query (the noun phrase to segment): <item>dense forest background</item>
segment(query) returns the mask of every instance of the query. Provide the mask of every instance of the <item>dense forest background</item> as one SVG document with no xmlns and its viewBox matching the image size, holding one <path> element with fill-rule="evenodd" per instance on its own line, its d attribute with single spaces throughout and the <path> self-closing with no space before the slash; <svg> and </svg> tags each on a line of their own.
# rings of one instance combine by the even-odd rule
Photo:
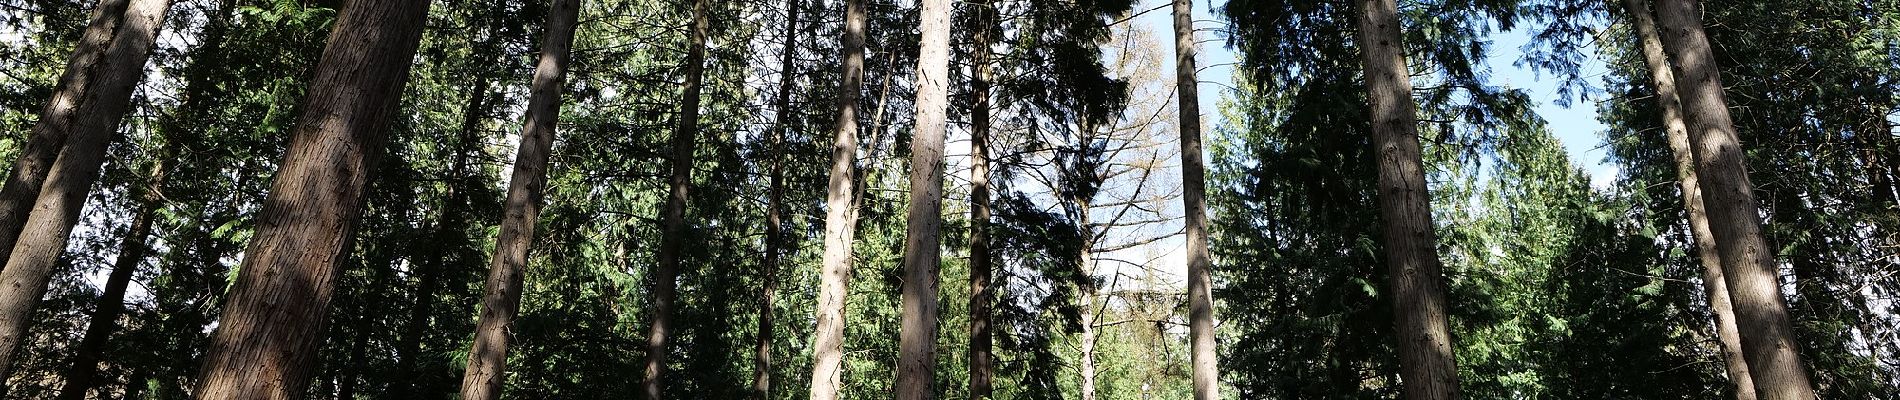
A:
<svg viewBox="0 0 1900 400">
<path fill-rule="evenodd" d="M 1185 42 L 1233 51 L 1232 79 L 1199 85 L 1217 107 L 1182 116 L 1175 31 L 1150 23 L 1171 4 L 1153 0 L 862 0 L 861 87 L 846 93 L 848 3 L 841 0 L 435 0 L 423 17 L 412 65 L 397 80 L 393 117 L 372 138 L 354 224 L 347 226 L 327 307 L 314 307 L 307 384 L 287 383 L 309 399 L 457 399 L 475 342 L 515 170 L 553 13 L 579 4 L 564 84 L 552 80 L 558 117 L 540 203 L 505 353 L 504 397 L 535 399 L 642 398 L 656 315 L 670 317 L 661 397 L 811 399 L 826 258 L 828 203 L 840 102 L 857 104 L 848 201 L 855 216 L 837 398 L 887 398 L 897 387 L 905 316 L 907 213 L 911 212 L 919 116 L 946 112 L 938 277 L 926 388 L 937 398 L 1195 399 L 1187 212 L 1183 164 L 1183 119 L 1204 124 L 1207 245 L 1222 399 L 1397 399 L 1405 389 L 1379 197 L 1381 165 L 1355 13 L 1371 1 L 1237 0 L 1191 3 L 1212 13 Z M 1736 398 L 1700 252 L 1633 11 L 1620 0 L 1417 0 L 1396 2 L 1436 245 L 1457 384 L 1468 399 Z M 149 58 L 105 58 L 135 70 L 122 119 L 109 111 L 78 116 L 111 131 L 62 242 L 49 253 L 44 292 L 0 292 L 26 305 L 6 370 L 3 398 L 198 398 L 212 344 L 272 191 L 319 79 L 326 43 L 360 33 L 340 29 L 339 10 L 418 0 L 0 0 L 0 161 L 29 157 L 35 128 L 88 47 L 100 15 L 162 9 Z M 1896 0 L 1704 1 L 1699 9 L 1739 141 L 1794 342 L 1820 399 L 1900 399 L 1900 18 Z M 1593 186 L 1587 160 L 1572 160 L 1524 90 L 1495 82 L 1485 60 L 1502 52 L 1558 84 L 1563 104 L 1595 109 L 1612 176 Z M 952 4 L 948 43 L 929 43 L 920 3 Z M 948 44 L 948 79 L 919 79 L 919 66 Z M 1532 33 L 1524 48 L 1494 48 L 1493 36 L 1515 29 Z M 947 104 L 923 103 L 928 81 L 947 91 Z M 993 375 L 993 395 L 971 387 L 974 371 Z M 667 223 L 684 176 L 680 226 Z M 972 365 L 973 348 L 994 352 L 993 365 Z M 987 243 L 982 262 L 971 260 L 972 235 Z M 25 237 L 55 231 L 28 224 Z"/>
</svg>

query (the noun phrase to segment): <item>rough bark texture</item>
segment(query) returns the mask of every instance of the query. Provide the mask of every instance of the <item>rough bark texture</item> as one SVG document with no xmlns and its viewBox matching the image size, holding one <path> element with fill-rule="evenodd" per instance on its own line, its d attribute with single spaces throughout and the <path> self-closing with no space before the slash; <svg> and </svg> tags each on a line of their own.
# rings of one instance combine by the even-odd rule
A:
<svg viewBox="0 0 1900 400">
<path fill-rule="evenodd" d="M 1457 373 L 1449 334 L 1442 264 L 1436 252 L 1436 241 L 1418 137 L 1408 69 L 1394 0 L 1358 0 L 1357 38 L 1365 67 L 1364 72 L 1372 121 L 1372 139 L 1378 164 L 1380 216 L 1383 222 L 1383 245 L 1391 285 L 1404 398 L 1416 400 L 1443 400 L 1460 398 Z"/>
<path fill-rule="evenodd" d="M 864 0 L 845 0 L 844 28 L 841 39 L 842 69 L 838 91 L 837 110 L 826 203 L 825 243 L 822 258 L 821 287 L 817 297 L 816 320 L 813 342 L 813 363 L 809 396 L 813 400 L 837 400 L 841 382 L 846 305 L 852 265 L 854 235 L 857 216 L 854 198 L 856 193 L 853 167 L 857 157 L 858 103 L 863 85 L 866 14 Z"/>
<path fill-rule="evenodd" d="M 1695 169 L 1694 153 L 1691 149 L 1674 78 L 1658 34 L 1647 0 L 1623 0 L 1640 40 L 1643 54 L 1656 95 L 1657 105 L 1662 112 L 1662 122 L 1678 173 L 1679 189 L 1682 195 L 1688 220 L 1697 249 L 1698 259 L 1703 269 L 1703 283 L 1710 305 L 1732 391 L 1737 400 L 1752 400 L 1756 398 L 1752 381 L 1742 351 L 1717 245 L 1710 230 Z"/>
<path fill-rule="evenodd" d="M 1173 0 L 1172 7 L 1176 53 L 1179 133 L 1181 147 L 1184 223 L 1187 269 L 1192 378 L 1195 400 L 1219 400 L 1218 390 L 1219 382 L 1214 325 L 1214 307 L 1211 292 L 1211 266 L 1206 235 L 1205 169 L 1201 139 L 1201 126 L 1195 57 L 1196 51 L 1190 0 Z"/>
<path fill-rule="evenodd" d="M 106 345 L 119 326 L 118 319 L 124 309 L 124 298 L 131 279 L 148 252 L 147 240 L 153 230 L 152 221 L 162 204 L 159 192 L 165 178 L 165 159 L 161 158 L 152 168 L 150 180 L 139 197 L 137 209 L 125 236 L 120 243 L 119 250 L 87 329 L 74 353 L 73 362 L 65 377 L 65 382 L 58 396 L 59 400 L 83 400 L 96 383 L 100 363 Z"/>
<path fill-rule="evenodd" d="M 206 355 L 195 399 L 289 400 L 303 397 L 312 371 L 339 265 L 352 239 L 372 158 L 398 105 L 419 42 L 429 0 L 352 0 L 340 15 L 315 72 L 288 150 L 257 220 L 256 232 L 246 252 Z"/>
<path fill-rule="evenodd" d="M 518 312 L 522 288 L 522 272 L 528 263 L 535 227 L 545 190 L 549 160 L 559 116 L 565 75 L 578 20 L 580 0 L 551 0 L 541 51 L 531 86 L 530 98 L 512 172 L 494 257 L 486 283 L 481 311 L 461 389 L 461 400 L 496 400 L 501 396 L 511 323 Z"/>
<path fill-rule="evenodd" d="M 685 218 L 694 159 L 694 143 L 699 131 L 700 105 L 705 54 L 709 25 L 707 13 L 707 0 L 696 0 L 693 4 L 693 21 L 683 73 L 682 99 L 677 128 L 671 141 L 670 192 L 663 210 L 662 223 L 663 235 L 657 257 L 657 264 L 652 273 L 652 320 L 647 340 L 642 392 L 647 400 L 662 400 L 662 377 L 667 356 L 667 344 L 672 326 L 671 318 L 676 299 L 677 280 L 682 262 L 681 254 L 686 241 L 687 228 Z"/>
<path fill-rule="evenodd" d="M 989 0 L 978 0 L 972 7 L 975 24 L 972 28 L 971 63 L 973 71 L 970 82 L 972 102 L 970 114 L 971 122 L 970 223 L 969 252 L 969 319 L 969 392 L 971 400 L 986 400 L 992 397 L 994 376 L 991 284 L 993 270 L 992 255 L 989 248 L 990 198 L 989 138 L 991 130 L 991 34 L 994 29 L 995 15 L 993 2 Z"/>
<path fill-rule="evenodd" d="M 895 386 L 896 398 L 900 400 L 923 400 L 935 398 L 933 387 L 938 316 L 938 271 L 940 259 L 944 140 L 946 124 L 951 5 L 949 0 L 920 0 L 920 19 L 921 45 L 918 61 L 915 108 L 915 128 L 910 146 L 911 152 L 909 206 L 903 259 L 904 279 L 901 301 L 900 347 Z"/>
<path fill-rule="evenodd" d="M 54 90 L 22 147 L 8 178 L 0 188 L 0 266 L 6 264 L 11 250 L 24 227 L 52 164 L 70 136 L 83 125 L 99 126 L 96 120 L 111 120 L 104 129 L 115 129 L 131 93 L 130 88 L 139 78 L 160 24 L 127 25 L 132 0 L 102 0 L 95 5 L 88 24 L 82 33 Z M 109 109 L 122 110 L 111 114 L 98 113 Z M 145 44 L 136 44 L 142 36 Z"/>
<path fill-rule="evenodd" d="M 472 183 L 467 171 L 471 154 L 479 150 L 481 123 L 487 113 L 487 101 L 490 82 L 484 77 L 478 77 L 469 92 L 470 99 L 465 108 L 454 157 L 447 174 L 443 178 L 445 189 L 433 230 L 430 247 L 422 261 L 416 264 L 417 285 L 413 295 L 409 318 L 404 321 L 403 333 L 397 347 L 397 366 L 394 372 L 399 375 L 387 395 L 391 398 L 439 398 L 447 393 L 430 389 L 438 382 L 437 375 L 439 369 L 432 367 L 418 368 L 418 359 L 423 357 L 422 346 L 431 330 L 437 292 L 441 290 L 443 274 L 448 273 L 448 252 L 464 224 L 463 219 L 467 212 L 465 194 L 461 188 Z M 414 394 L 418 386 L 423 387 L 423 394 Z"/>
<path fill-rule="evenodd" d="M 786 116 L 791 112 L 790 103 L 798 35 L 799 0 L 787 0 L 783 50 L 779 74 L 781 78 L 776 100 L 775 120 L 769 159 L 769 185 L 766 234 L 761 273 L 763 284 L 761 288 L 752 394 L 754 400 L 770 399 L 771 379 L 773 370 L 772 349 L 776 293 L 778 289 L 778 271 L 785 241 L 781 211 L 783 207 L 784 187 L 783 157 L 785 136 L 790 128 Z"/>
<path fill-rule="evenodd" d="M 108 145 L 119 136 L 117 129 L 126 111 L 132 89 L 141 75 L 172 0 L 133 0 L 125 9 L 103 60 L 86 64 L 86 75 L 96 79 L 83 93 L 56 92 L 47 109 L 56 119 L 40 123 L 66 130 L 64 144 L 45 173 L 45 178 L 15 242 L 11 243 L 11 254 L 0 273 L 0 376 L 5 376 L 34 311 L 46 290 L 49 278 L 66 247 L 70 233 L 79 219 L 87 195 L 100 172 Z"/>
<path fill-rule="evenodd" d="M 1656 5 L 1663 41 L 1673 63 L 1687 125 L 1710 227 L 1719 251 L 1745 357 L 1759 398 L 1773 400 L 1817 398 L 1794 339 L 1789 313 L 1781 290 L 1773 254 L 1763 238 L 1756 200 L 1747 174 L 1744 154 L 1728 111 L 1715 59 L 1694 0 L 1662 0 Z"/>
</svg>

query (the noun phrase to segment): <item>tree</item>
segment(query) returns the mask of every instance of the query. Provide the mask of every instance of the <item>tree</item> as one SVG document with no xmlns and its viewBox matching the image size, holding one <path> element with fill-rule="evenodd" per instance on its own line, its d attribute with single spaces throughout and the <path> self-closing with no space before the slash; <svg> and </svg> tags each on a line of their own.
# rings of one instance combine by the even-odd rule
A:
<svg viewBox="0 0 1900 400">
<path fill-rule="evenodd" d="M 199 380 L 198 399 L 301 399 L 313 371 L 320 328 L 335 289 L 334 279 L 352 236 L 371 166 L 369 160 L 397 108 L 418 44 L 429 1 L 353 0 L 342 12 L 316 69 L 281 170 L 274 179 L 237 278 L 230 291 L 218 329 L 211 342 Z"/>
<path fill-rule="evenodd" d="M 935 356 L 938 326 L 938 273 L 941 245 L 944 140 L 946 122 L 951 3 L 946 0 L 922 0 L 920 4 L 921 49 L 918 57 L 915 126 L 910 148 L 911 156 L 909 207 L 903 257 L 904 275 L 899 353 L 895 391 L 899 400 L 922 400 L 934 398 Z"/>
<path fill-rule="evenodd" d="M 1764 399 L 1813 399 L 1815 394 L 1800 356 L 1772 253 L 1764 241 L 1752 184 L 1748 179 L 1745 158 L 1728 111 L 1714 57 L 1694 0 L 1663 0 L 1656 9 L 1663 32 L 1662 37 L 1682 89 L 1679 94 L 1702 188 L 1710 225 L 1724 268 L 1724 276 L 1734 305 L 1743 352 L 1759 396 Z"/>
<path fill-rule="evenodd" d="M 1655 99 L 1677 171 L 1677 180 L 1702 270 L 1702 282 L 1707 295 L 1731 388 L 1737 400 L 1752 400 L 1756 397 L 1752 380 L 1743 356 L 1734 313 L 1729 296 L 1717 244 L 1709 227 L 1708 215 L 1704 209 L 1700 185 L 1696 174 L 1694 153 L 1691 149 L 1674 78 L 1646 0 L 1625 0 L 1623 4 L 1640 41 L 1641 51 L 1649 72 L 1649 78 L 1656 92 Z"/>
<path fill-rule="evenodd" d="M 970 60 L 972 71 L 970 78 L 971 161 L 969 205 L 970 209 L 969 262 L 969 328 L 970 343 L 968 353 L 970 400 L 987 400 L 992 398 L 995 375 L 992 304 L 994 300 L 992 279 L 994 267 L 990 246 L 990 160 L 989 143 L 991 134 L 992 34 L 996 29 L 996 6 L 994 0 L 981 0 L 972 5 Z"/>
<path fill-rule="evenodd" d="M 837 108 L 826 199 L 826 219 L 824 231 L 824 246 L 816 311 L 816 328 L 813 334 L 813 365 L 811 378 L 810 397 L 814 400 L 836 400 L 841 387 L 846 310 L 853 258 L 853 246 L 857 220 L 854 164 L 856 160 L 858 125 L 858 101 L 863 84 L 866 16 L 865 0 L 846 0 L 841 43 L 841 70 L 837 98 Z"/>
<path fill-rule="evenodd" d="M 24 224 L 17 228 L 0 227 L 0 244 L 11 252 L 0 272 L 0 376 L 7 372 L 62 253 L 104 163 L 108 145 L 121 136 L 116 132 L 127 108 L 132 89 L 139 79 L 172 1 L 168 0 L 145 0 L 133 2 L 103 2 L 61 82 L 65 90 L 56 90 L 28 142 L 62 139 L 57 145 L 57 155 L 44 170 L 44 182 L 35 182 L 38 152 L 30 142 L 8 187 L 44 183 L 40 189 L 32 192 L 31 214 L 21 215 Z M 110 41 L 102 44 L 94 34 L 111 34 Z M 102 55 L 88 46 L 108 46 Z M 19 229 L 16 241 L 4 229 Z M 0 215 L 12 206 L 0 204 Z M 0 226 L 13 223 L 0 216 Z M 104 33 L 90 28 L 99 25 Z"/>
<path fill-rule="evenodd" d="M 1396 3 L 1392 0 L 1358 0 L 1357 40 L 1365 68 L 1364 74 L 1372 123 L 1373 145 L 1378 155 L 1380 188 L 1378 195 L 1383 231 L 1382 236 L 1397 323 L 1397 336 L 1404 391 L 1410 399 L 1457 399 L 1459 394 L 1456 365 L 1453 358 L 1445 296 L 1445 287 L 1432 218 L 1417 130 L 1410 75 L 1402 42 Z"/>
<path fill-rule="evenodd" d="M 493 400 L 501 397 L 511 329 L 520 306 L 523 271 L 527 266 L 535 228 L 547 184 L 548 166 L 562 102 L 561 97 L 579 16 L 580 0 L 552 0 L 545 26 L 541 53 L 533 77 L 530 102 L 526 112 L 523 131 L 509 185 L 508 199 L 493 261 L 485 287 L 481 313 L 462 383 L 461 398 L 468 400 Z"/>
<path fill-rule="evenodd" d="M 1202 154 L 1197 70 L 1195 66 L 1195 47 L 1191 0 L 1173 0 L 1173 13 L 1176 54 L 1176 79 L 1179 113 L 1184 211 L 1188 267 L 1188 287 L 1191 354 L 1196 400 L 1218 400 L 1219 378 L 1213 324 L 1212 284 L 1206 233 L 1205 169 Z"/>
<path fill-rule="evenodd" d="M 765 283 L 761 285 L 752 395 L 755 400 L 766 400 L 770 395 L 772 365 L 773 318 L 778 286 L 778 268 L 785 250 L 784 223 L 781 213 L 784 206 L 784 170 L 785 135 L 790 128 L 787 116 L 791 111 L 791 88 L 797 50 L 799 7 L 798 0 L 787 0 L 783 45 L 781 56 L 780 80 L 775 107 L 775 121 L 771 130 L 770 156 L 765 162 L 770 164 L 768 196 L 766 216 L 765 248 L 760 273 Z"/>
<path fill-rule="evenodd" d="M 671 141 L 669 195 L 663 210 L 663 231 L 657 263 L 652 275 L 652 317 L 646 350 L 643 392 L 648 400 L 661 400 L 662 375 L 667 357 L 667 343 L 670 332 L 678 278 L 680 271 L 682 247 L 686 244 L 687 225 L 685 218 L 694 160 L 694 142 L 699 133 L 700 101 L 709 23 L 706 0 L 695 0 L 692 4 L 692 22 L 688 52 L 682 72 L 685 78 L 676 129 Z"/>
</svg>

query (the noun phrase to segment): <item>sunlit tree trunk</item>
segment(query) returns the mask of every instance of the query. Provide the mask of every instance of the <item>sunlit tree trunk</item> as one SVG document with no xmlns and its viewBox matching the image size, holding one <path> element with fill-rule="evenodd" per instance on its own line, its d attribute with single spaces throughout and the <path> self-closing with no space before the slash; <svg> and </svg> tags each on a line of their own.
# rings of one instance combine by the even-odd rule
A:
<svg viewBox="0 0 1900 400">
<path fill-rule="evenodd" d="M 864 0 L 845 0 L 844 26 L 841 40 L 842 68 L 837 97 L 837 112 L 827 190 L 825 236 L 813 342 L 813 363 L 809 395 L 812 400 L 837 400 L 841 383 L 846 303 L 852 266 L 853 246 L 856 218 L 854 164 L 856 160 L 858 125 L 858 102 L 863 84 L 866 16 Z"/>
<path fill-rule="evenodd" d="M 772 348 L 776 293 L 778 289 L 778 270 L 784 247 L 782 212 L 784 195 L 783 172 L 784 137 L 789 129 L 787 116 L 790 112 L 791 88 L 797 51 L 799 0 L 787 0 L 780 71 L 781 80 L 776 101 L 775 121 L 772 132 L 770 155 L 766 162 L 770 164 L 765 245 L 761 273 L 763 284 L 761 288 L 759 313 L 756 337 L 754 374 L 752 397 L 757 400 L 770 398 L 771 376 L 773 371 Z"/>
<path fill-rule="evenodd" d="M 1214 326 L 1214 306 L 1211 294 L 1211 262 L 1209 258 L 1206 229 L 1205 170 L 1202 150 L 1197 71 L 1195 65 L 1196 48 L 1190 0 L 1173 0 L 1172 6 L 1176 59 L 1176 80 L 1178 99 L 1179 138 L 1181 143 L 1184 225 L 1189 308 L 1190 352 L 1195 400 L 1219 400 L 1218 389 L 1219 383 Z"/>
<path fill-rule="evenodd" d="M 991 133 L 991 36 L 995 22 L 994 3 L 989 0 L 978 0 L 971 7 L 975 23 L 972 27 L 971 58 L 971 156 L 970 189 L 969 284 L 970 341 L 969 350 L 969 392 L 971 400 L 986 400 L 992 397 L 994 375 L 992 319 L 992 255 L 989 248 L 990 198 L 989 137 Z"/>
<path fill-rule="evenodd" d="M 662 400 L 663 375 L 667 356 L 667 346 L 672 326 L 672 314 L 675 307 L 677 280 L 680 270 L 682 249 L 686 243 L 687 225 L 685 219 L 694 160 L 694 144 L 699 131 L 700 104 L 709 19 L 707 12 L 707 0 L 694 0 L 692 8 L 693 19 L 683 73 L 682 99 L 677 128 L 671 140 L 669 194 L 663 210 L 662 223 L 663 234 L 655 268 L 652 273 L 652 318 L 646 348 L 642 393 L 649 400 Z"/>
<path fill-rule="evenodd" d="M 920 18 L 921 45 L 916 76 L 915 126 L 910 148 L 911 152 L 909 206 L 903 261 L 904 265 L 899 352 L 895 389 L 898 400 L 924 400 L 934 398 L 934 371 L 939 308 L 938 299 L 938 273 L 940 258 L 944 139 L 946 124 L 951 5 L 949 0 L 920 0 Z"/>
<path fill-rule="evenodd" d="M 548 166 L 561 106 L 561 96 L 579 15 L 580 0 L 551 0 L 541 50 L 531 85 L 529 102 L 513 168 L 491 269 L 487 278 L 481 311 L 462 382 L 461 400 L 493 400 L 500 399 L 510 336 L 509 330 L 519 308 L 522 289 L 522 274 L 527 264 L 539 211 L 545 192 Z"/>
<path fill-rule="evenodd" d="M 1378 164 L 1380 217 L 1383 222 L 1383 243 L 1393 300 L 1403 393 L 1407 399 L 1424 400 L 1459 399 L 1459 385 L 1449 332 L 1442 265 L 1436 251 L 1436 239 L 1418 139 L 1411 83 L 1394 0 L 1358 0 L 1357 37 L 1364 64 L 1373 139 Z"/>
<path fill-rule="evenodd" d="M 1623 0 L 1640 40 L 1643 54 L 1648 67 L 1651 81 L 1656 90 L 1656 102 L 1662 113 L 1663 125 L 1674 160 L 1688 220 L 1697 249 L 1698 259 L 1703 268 L 1703 283 L 1708 297 L 1731 386 L 1737 400 L 1755 400 L 1754 387 L 1742 351 L 1717 245 L 1710 230 L 1695 169 L 1695 162 L 1677 93 L 1676 84 L 1657 32 L 1647 0 Z"/>
<path fill-rule="evenodd" d="M 317 67 L 283 161 L 255 223 L 257 228 L 246 252 L 205 358 L 195 399 L 289 400 L 303 397 L 311 376 L 339 266 L 353 238 L 374 149 L 380 148 L 410 71 L 429 4 L 428 0 L 352 0 L 341 12 Z"/>
<path fill-rule="evenodd" d="M 85 69 L 81 92 L 59 90 L 48 104 L 45 119 L 34 129 L 64 130 L 65 141 L 49 167 L 16 240 L 10 244 L 11 254 L 0 273 L 0 376 L 4 376 L 27 329 L 72 231 L 79 219 L 87 196 L 102 167 L 109 144 L 120 136 L 118 129 L 127 108 L 133 87 L 139 81 L 159 30 L 163 25 L 171 0 L 134 0 L 125 8 L 102 59 L 72 65 Z M 22 158 L 32 156 L 29 148 Z"/>
<path fill-rule="evenodd" d="M 1668 51 L 1680 89 L 1680 96 L 1709 222 L 1723 264 L 1745 358 L 1759 398 L 1768 400 L 1813 399 L 1817 398 L 1802 361 L 1780 285 L 1772 249 L 1765 243 L 1752 185 L 1747 175 L 1745 158 L 1724 97 L 1720 76 L 1695 0 L 1661 0 L 1656 9 L 1664 46 Z"/>
</svg>

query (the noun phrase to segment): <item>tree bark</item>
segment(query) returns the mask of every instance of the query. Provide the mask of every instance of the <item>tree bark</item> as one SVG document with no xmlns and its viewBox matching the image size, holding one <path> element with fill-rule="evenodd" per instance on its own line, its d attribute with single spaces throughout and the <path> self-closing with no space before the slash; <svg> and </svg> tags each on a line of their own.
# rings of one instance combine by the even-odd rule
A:
<svg viewBox="0 0 1900 400">
<path fill-rule="evenodd" d="M 1374 147 L 1378 158 L 1380 215 L 1383 222 L 1384 254 L 1387 260 L 1396 322 L 1404 397 L 1416 400 L 1443 400 L 1459 398 L 1459 383 L 1449 334 L 1442 264 L 1436 252 L 1436 241 L 1416 124 L 1415 111 L 1395 0 L 1358 0 L 1357 38 L 1364 64 Z"/>
<path fill-rule="evenodd" d="M 911 144 L 909 207 L 904 250 L 904 280 L 901 301 L 900 345 L 895 389 L 898 400 L 925 400 L 935 398 L 933 387 L 938 316 L 938 271 L 940 260 L 944 139 L 946 124 L 951 5 L 949 0 L 920 0 L 920 19 L 921 45 L 918 61 L 915 109 L 915 126 Z"/>
<path fill-rule="evenodd" d="M 1711 230 L 1719 251 L 1736 316 L 1743 352 L 1759 398 L 1770 400 L 1817 398 L 1798 350 L 1772 253 L 1761 233 L 1761 225 L 1743 151 L 1727 108 L 1719 73 L 1694 0 L 1664 0 L 1656 5 L 1664 43 L 1681 86 L 1680 95 Z"/>
<path fill-rule="evenodd" d="M 991 45 L 996 16 L 992 0 L 977 0 L 972 6 L 975 24 L 971 29 L 972 35 L 971 119 L 970 234 L 968 239 L 970 276 L 969 281 L 970 304 L 969 391 L 971 400 L 986 400 L 992 398 L 994 375 L 992 317 L 992 255 L 989 248 L 989 234 L 991 213 L 990 196 L 989 137 L 991 133 Z"/>
<path fill-rule="evenodd" d="M 799 0 L 787 0 L 783 50 L 780 71 L 781 80 L 777 95 L 774 127 L 772 133 L 770 155 L 767 160 L 770 170 L 765 243 L 761 274 L 763 280 L 756 337 L 755 362 L 752 395 L 755 400 L 770 399 L 771 379 L 773 369 L 772 348 L 776 294 L 779 285 L 778 271 L 785 240 L 781 213 L 784 195 L 783 170 L 784 137 L 790 128 L 786 117 L 790 112 L 791 90 L 797 50 Z"/>
<path fill-rule="evenodd" d="M 135 0 L 123 11 L 117 31 L 112 38 L 104 60 L 88 64 L 87 76 L 99 79 L 98 85 L 87 84 L 84 93 L 57 93 L 47 108 L 53 118 L 40 124 L 66 131 L 64 145 L 45 173 L 45 178 L 16 241 L 9 247 L 11 254 L 0 274 L 0 376 L 6 376 L 16 350 L 31 321 L 32 315 L 46 290 L 52 272 L 67 244 L 71 232 L 80 217 L 86 198 L 102 167 L 109 144 L 119 136 L 117 129 L 127 109 L 132 89 L 139 79 L 172 0 Z"/>
<path fill-rule="evenodd" d="M 843 355 L 843 337 L 846 326 L 845 315 L 852 264 L 856 220 L 854 166 L 857 157 L 858 103 L 863 85 L 866 17 L 865 0 L 845 0 L 846 8 L 841 45 L 841 75 L 837 96 L 837 109 L 826 203 L 825 247 L 822 257 L 821 285 L 816 306 L 816 325 L 813 341 L 813 363 L 809 395 L 812 400 L 837 400 L 841 382 Z"/>
<path fill-rule="evenodd" d="M 532 82 L 529 103 L 513 169 L 494 257 L 485 286 L 482 308 L 461 387 L 461 400 L 495 400 L 501 396 L 512 322 L 518 312 L 522 288 L 522 273 L 528 262 L 539 210 L 544 196 L 551 150 L 558 121 L 565 75 L 578 22 L 580 0 L 551 0 L 549 14 L 545 24 L 542 48 Z"/>
<path fill-rule="evenodd" d="M 75 351 L 73 362 L 65 377 L 65 382 L 58 396 L 59 400 L 82 400 L 96 384 L 99 366 L 107 343 L 118 327 L 118 319 L 124 309 L 124 298 L 131 279 L 148 252 L 147 240 L 152 231 L 152 220 L 162 204 L 159 193 L 165 178 L 165 158 L 160 158 L 152 168 L 150 178 L 139 197 L 137 209 L 125 236 L 122 240 L 112 268 L 84 335 Z"/>
<path fill-rule="evenodd" d="M 1737 400 L 1752 400 L 1756 399 L 1753 383 L 1743 357 L 1735 319 L 1716 242 L 1710 229 L 1695 168 L 1694 154 L 1691 149 L 1674 78 L 1660 40 L 1647 0 L 1623 0 L 1640 40 L 1643 54 L 1656 95 L 1657 105 L 1662 112 L 1663 124 L 1672 153 L 1688 220 L 1697 249 L 1698 260 L 1703 268 L 1703 283 L 1710 305 L 1730 382 L 1730 388 Z"/>
<path fill-rule="evenodd" d="M 351 243 L 373 157 L 398 106 L 419 42 L 429 0 L 352 0 L 340 15 L 317 67 L 285 157 L 257 219 L 257 228 L 228 297 L 201 371 L 196 399 L 288 400 L 302 397 L 310 377 L 339 265 Z"/>
<path fill-rule="evenodd" d="M 671 141 L 671 162 L 670 193 L 663 210 L 662 223 L 663 235 L 655 269 L 652 273 L 652 298 L 653 314 L 646 348 L 643 393 L 647 400 L 662 400 L 662 376 L 667 356 L 667 343 L 672 326 L 671 315 L 675 307 L 677 280 L 680 270 L 682 249 L 685 244 L 687 228 L 684 218 L 688 204 L 694 158 L 694 143 L 699 131 L 700 102 L 709 24 L 707 13 L 707 0 L 694 0 L 692 10 L 693 20 L 683 73 L 685 77 L 677 129 Z"/>
<path fill-rule="evenodd" d="M 1190 0 L 1173 0 L 1172 7 L 1176 54 L 1176 78 L 1179 132 L 1181 146 L 1185 244 L 1186 250 L 1191 351 L 1191 362 L 1195 400 L 1218 400 L 1219 385 L 1218 360 L 1214 328 L 1214 306 L 1211 294 L 1211 266 L 1206 235 L 1205 169 L 1201 139 L 1201 115 L 1199 110 L 1198 81 L 1195 59 L 1196 50 Z"/>
<path fill-rule="evenodd" d="M 433 310 L 436 294 L 440 290 L 442 275 L 446 272 L 449 248 L 463 225 L 463 217 L 466 213 L 463 185 L 469 185 L 471 177 L 467 173 L 469 155 L 479 149 L 481 123 L 487 113 L 486 105 L 490 83 L 485 77 L 478 77 L 469 91 L 470 99 L 465 109 L 454 158 L 444 179 L 445 188 L 432 235 L 433 246 L 424 253 L 426 258 L 417 263 L 417 285 L 410 309 L 411 314 L 404 324 L 403 333 L 397 348 L 397 378 L 393 380 L 390 398 L 410 399 L 419 396 L 412 394 L 419 383 L 434 378 L 427 372 L 417 370 L 417 360 L 421 355 L 421 347 L 432 326 Z M 429 398 L 440 397 L 442 393 L 420 395 Z"/>
<path fill-rule="evenodd" d="M 49 171 L 70 136 L 82 129 L 115 129 L 122 118 L 133 86 L 140 79 L 154 39 L 162 24 L 127 19 L 139 17 L 130 12 L 133 0 L 101 0 L 93 9 L 88 24 L 82 33 L 54 90 L 22 147 L 9 177 L 0 188 L 0 266 L 4 266 L 33 208 Z"/>
</svg>

